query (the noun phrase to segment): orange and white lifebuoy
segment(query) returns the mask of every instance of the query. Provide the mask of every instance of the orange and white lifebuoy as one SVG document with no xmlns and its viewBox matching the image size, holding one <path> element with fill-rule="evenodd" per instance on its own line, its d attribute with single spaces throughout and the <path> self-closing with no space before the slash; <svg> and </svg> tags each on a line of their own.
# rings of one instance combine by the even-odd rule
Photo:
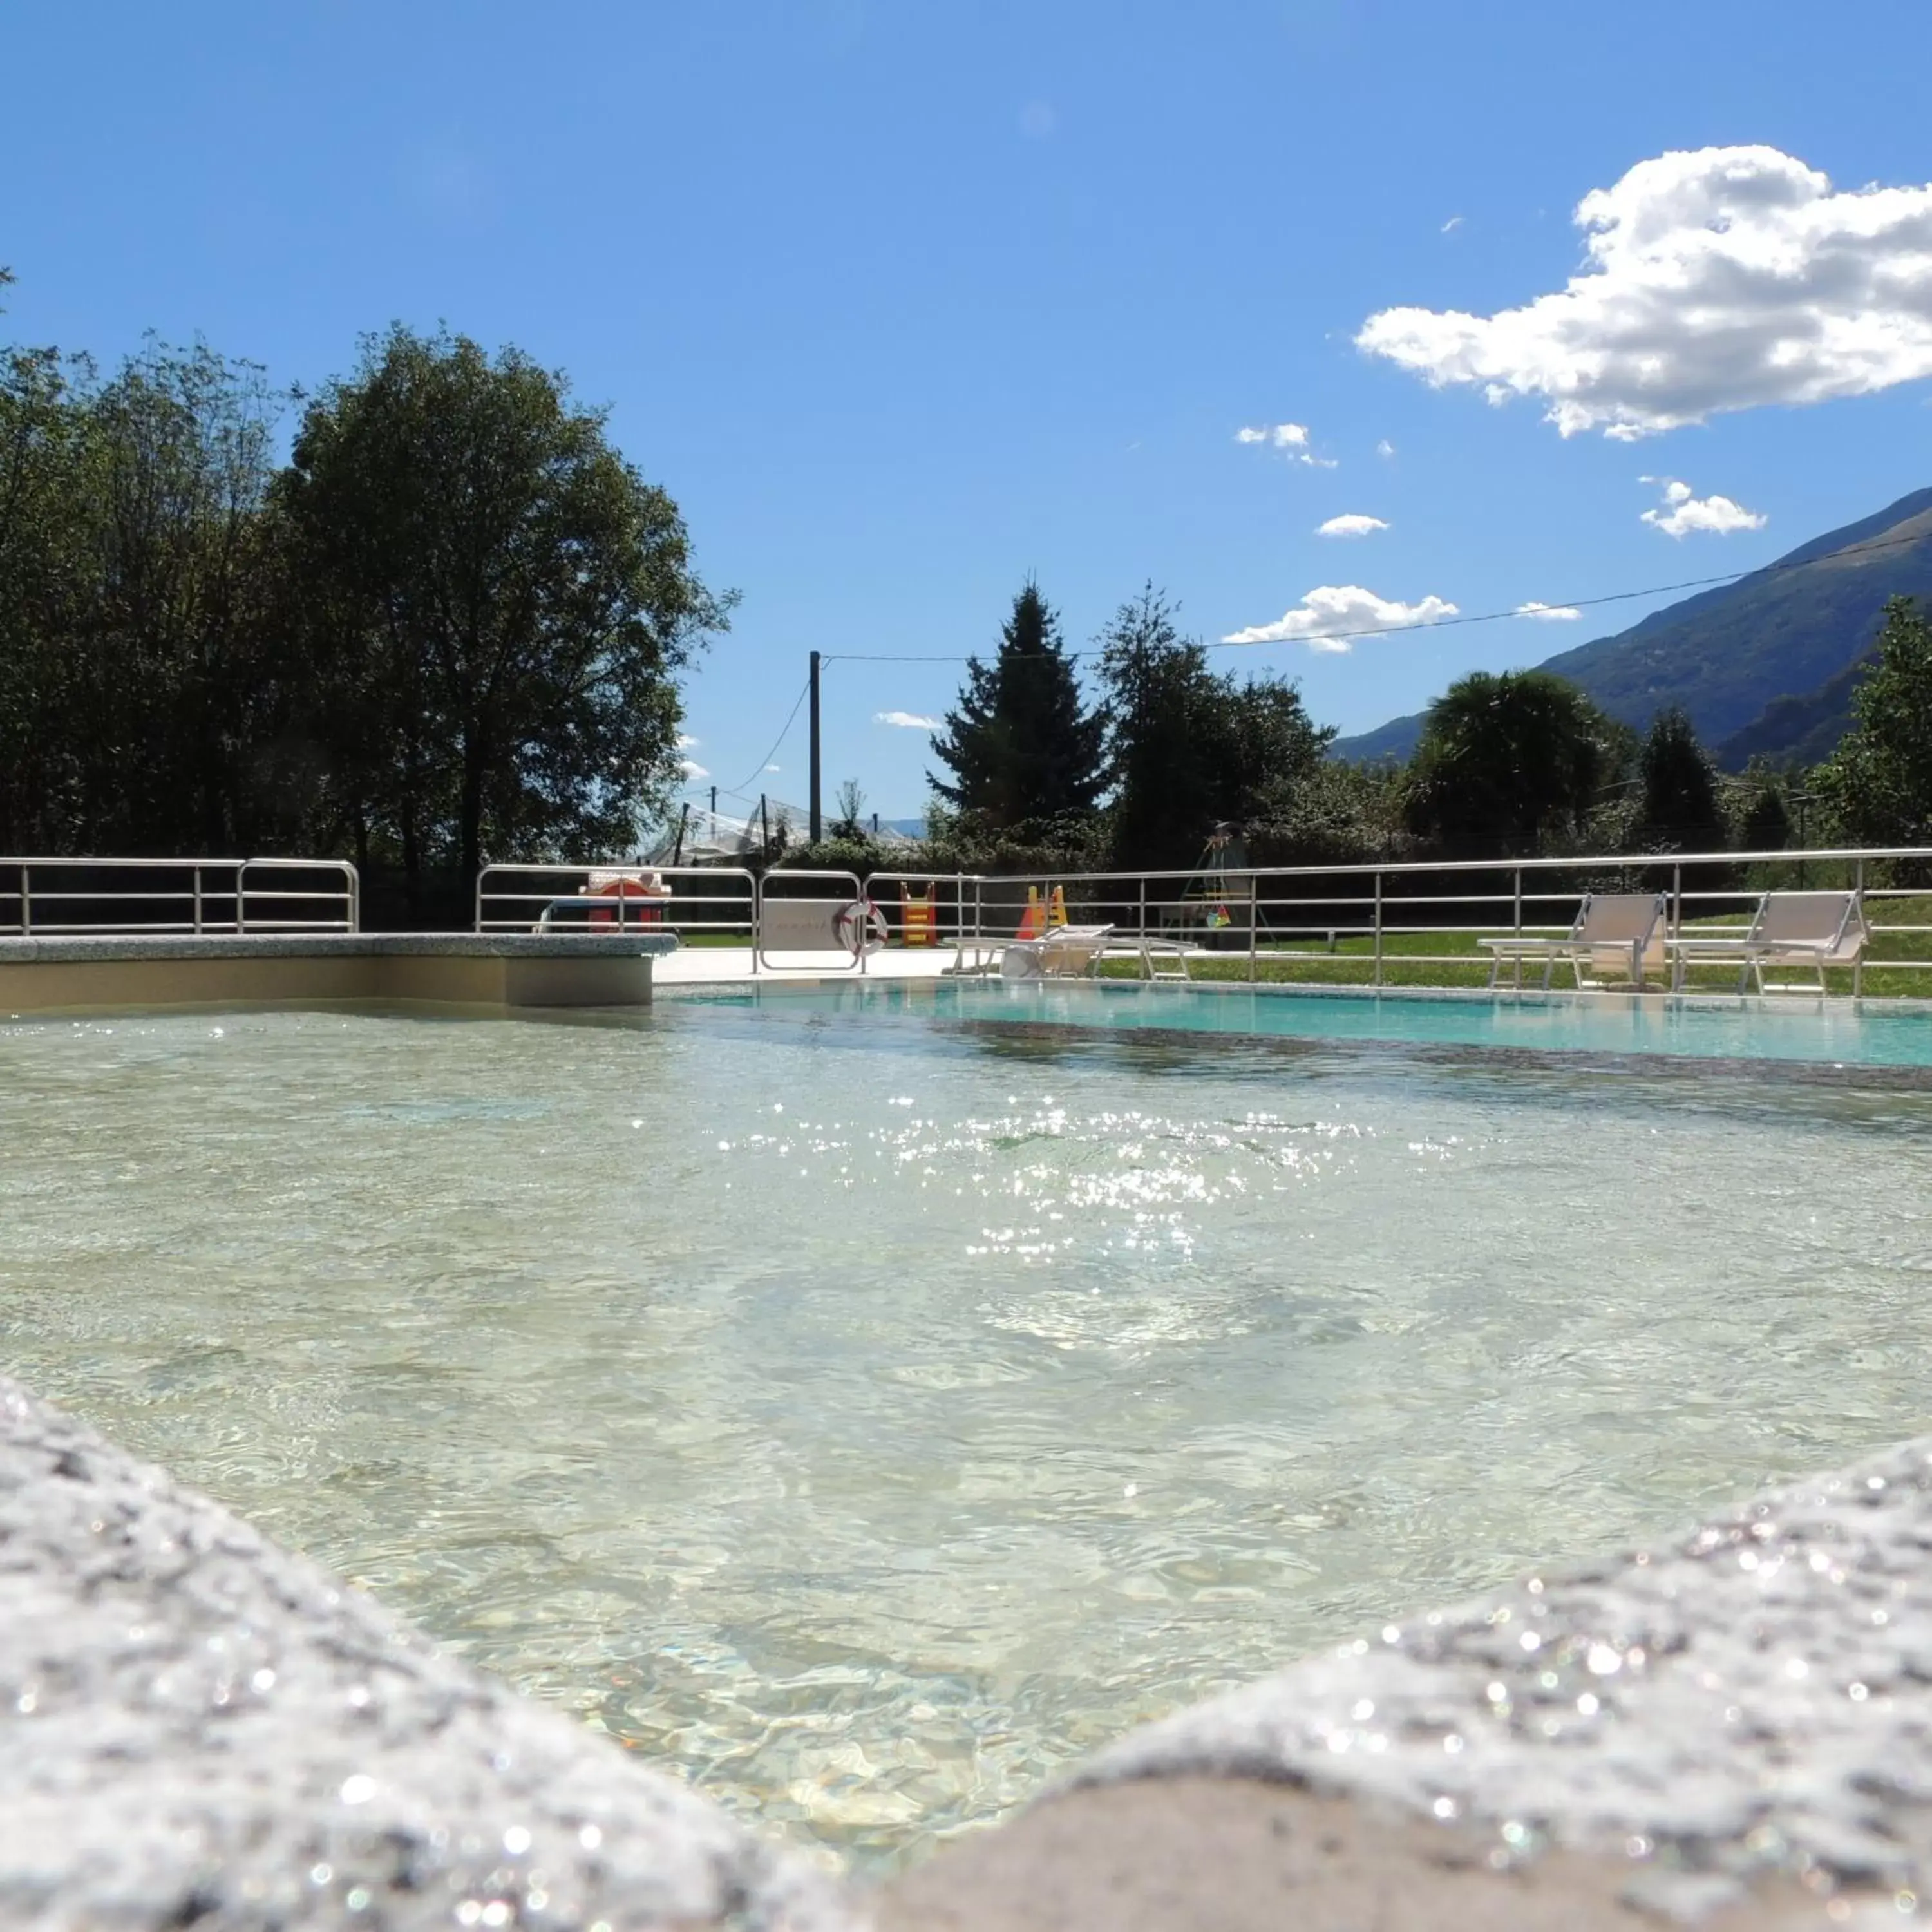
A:
<svg viewBox="0 0 1932 1932">
<path fill-rule="evenodd" d="M 864 897 L 841 905 L 834 919 L 834 933 L 837 944 L 856 961 L 866 955 L 877 953 L 886 944 L 889 931 L 884 914 L 877 904 Z"/>
</svg>

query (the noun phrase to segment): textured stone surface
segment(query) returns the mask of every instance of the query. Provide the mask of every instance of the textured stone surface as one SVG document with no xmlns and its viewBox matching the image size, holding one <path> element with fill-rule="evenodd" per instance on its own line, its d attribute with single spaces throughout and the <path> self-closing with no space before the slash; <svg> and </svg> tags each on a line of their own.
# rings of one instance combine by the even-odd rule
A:
<svg viewBox="0 0 1932 1932">
<path fill-rule="evenodd" d="M 1316 1794 L 1368 1799 L 1400 1814 L 1456 1822 L 1504 1865 L 1551 1846 L 1622 1858 L 1652 1904 L 1691 1920 L 1739 1905 L 1744 1886 L 1795 1880 L 1814 1890 L 1882 1899 L 1894 1918 L 1932 1898 L 1932 1440 L 1920 1440 L 1846 1472 L 1769 1492 L 1666 1546 L 1522 1583 L 1466 1607 L 1415 1617 L 1132 1735 L 1088 1763 L 1077 1784 L 1210 1774 L 1285 1783 Z"/>
<path fill-rule="evenodd" d="M 736 1932 L 857 1932 L 864 1914 L 831 1880 L 760 1844 L 695 1793 L 638 1765 L 574 1722 L 460 1664 L 310 1564 L 281 1550 L 229 1514 L 0 1378 L 0 1923 L 10 1928 L 75 1928 L 370 1927 L 712 1928 Z"/>
<path fill-rule="evenodd" d="M 678 940 L 672 932 L 634 928 L 626 931 L 489 934 L 334 934 L 27 938 L 0 938 L 0 964 L 76 963 L 100 960 L 188 960 L 200 958 L 442 957 L 484 958 L 661 957 L 676 950 Z"/>
<path fill-rule="evenodd" d="M 1648 1895 L 1650 1874 L 1621 1856 L 1552 1848 L 1534 1859 L 1491 1864 L 1492 1845 L 1466 1828 L 1394 1813 L 1376 1804 L 1240 1779 L 1194 1776 L 1083 1787 L 1033 1808 L 999 1830 L 956 1842 L 889 1888 L 880 1906 L 879 1932 L 1440 1932 L 1465 1927 L 1487 1932 L 1660 1932 L 1672 1919 Z M 1801 1882 L 1774 1874 L 1744 1892 L 1732 1886 L 1699 1932 L 1862 1932 L 1902 1922 L 1893 1896 L 1820 1897 Z"/>
</svg>

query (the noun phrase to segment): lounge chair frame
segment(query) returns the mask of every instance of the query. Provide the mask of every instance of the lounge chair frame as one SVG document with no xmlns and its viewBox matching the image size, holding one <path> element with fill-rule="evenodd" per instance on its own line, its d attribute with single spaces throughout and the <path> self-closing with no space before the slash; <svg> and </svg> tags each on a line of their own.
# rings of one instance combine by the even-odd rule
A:
<svg viewBox="0 0 1932 1932">
<path fill-rule="evenodd" d="M 1761 895 L 1748 927 L 1742 934 L 1682 934 L 1670 941 L 1673 989 L 1682 990 L 1686 970 L 1691 964 L 1738 962 L 1738 993 L 1745 994 L 1754 975 L 1760 996 L 1774 990 L 1808 991 L 1811 988 L 1772 987 L 1764 976 L 1766 965 L 1809 965 L 1816 972 L 1818 992 L 1828 992 L 1827 966 L 1856 966 L 1870 938 L 1860 890 L 1767 892 Z M 1805 915 L 1816 912 L 1807 932 Z"/>
<path fill-rule="evenodd" d="M 1642 990 L 1647 970 L 1654 966 L 1661 971 L 1666 964 L 1669 914 L 1668 895 L 1660 892 L 1644 894 L 1586 894 L 1568 933 L 1561 937 L 1518 934 L 1479 939 L 1478 943 L 1491 954 L 1490 987 L 1495 988 L 1505 961 L 1515 965 L 1519 986 L 1523 962 L 1540 960 L 1544 965 L 1542 989 L 1550 990 L 1556 966 L 1566 960 L 1571 967 L 1579 991 L 1603 983 L 1586 977 L 1586 965 L 1596 970 L 1612 959 L 1628 959 L 1632 989 Z"/>
</svg>

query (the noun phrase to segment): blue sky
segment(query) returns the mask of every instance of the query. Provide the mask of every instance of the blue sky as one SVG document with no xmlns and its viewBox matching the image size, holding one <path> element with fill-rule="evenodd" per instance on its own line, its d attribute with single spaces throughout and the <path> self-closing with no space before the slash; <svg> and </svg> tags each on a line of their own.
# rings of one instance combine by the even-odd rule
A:
<svg viewBox="0 0 1932 1932">
<path fill-rule="evenodd" d="M 277 380 L 314 385 L 352 363 L 358 334 L 397 319 L 520 345 L 610 407 L 616 441 L 683 506 L 706 578 L 743 592 L 736 622 L 688 682 L 692 758 L 724 788 L 802 796 L 802 722 L 760 770 L 803 679 L 806 652 L 938 656 L 989 648 L 1015 589 L 1032 572 L 1079 644 L 1149 578 L 1207 638 L 1268 628 L 1317 590 L 1360 586 L 1387 610 L 1504 611 L 1749 567 L 1932 481 L 1924 348 L 1904 322 L 1860 334 L 1861 302 L 1820 321 L 1815 368 L 1763 347 L 1807 334 L 1786 314 L 1719 342 L 1695 309 L 1658 313 L 1654 260 L 1617 301 L 1469 331 L 1438 318 L 1523 309 L 1587 267 L 1576 204 L 1673 152 L 1754 146 L 1785 159 L 1732 168 L 1769 248 L 1850 248 L 1852 280 L 1911 268 L 1919 203 L 1899 202 L 1878 244 L 1820 188 L 1922 190 L 1932 176 L 1923 112 L 1932 16 L 1922 0 L 1864 0 L 1848 16 L 1787 0 L 1583 7 L 1384 0 L 980 4 L 795 0 L 793 4 L 30 7 L 6 0 L 7 111 L 0 120 L 0 259 L 17 272 L 6 333 L 116 358 L 148 329 L 260 360 Z M 1419 706 L 1462 670 L 1528 663 L 1635 620 L 1642 602 L 1580 617 L 1429 628 L 1323 650 L 1297 640 L 1226 650 L 1223 662 L 1298 676 L 1316 718 L 1354 731 Z M 926 737 L 880 715 L 936 716 L 957 688 L 957 664 L 846 662 L 826 672 L 826 784 L 852 775 L 887 816 L 920 807 Z M 1618 235 L 1700 187 L 1653 173 L 1612 210 Z M 1612 362 L 1662 332 L 1662 372 L 1580 378 L 1601 322 Z M 1316 534 L 1338 515 L 1388 526 L 1358 537 Z M 1343 626 L 1370 608 L 1330 596 Z M 1570 435 L 1545 418 L 1569 394 Z"/>
</svg>

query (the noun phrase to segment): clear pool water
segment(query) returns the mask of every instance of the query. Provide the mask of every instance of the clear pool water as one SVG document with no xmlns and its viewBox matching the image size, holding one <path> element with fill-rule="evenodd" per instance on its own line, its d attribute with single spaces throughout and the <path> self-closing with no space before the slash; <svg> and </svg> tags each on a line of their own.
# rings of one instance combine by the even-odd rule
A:
<svg viewBox="0 0 1932 1932">
<path fill-rule="evenodd" d="M 970 979 L 737 985 L 679 995 L 706 1001 L 832 1013 L 896 1012 L 936 1018 L 1427 1046 L 1462 1046 L 1499 1050 L 1798 1061 L 1932 1069 L 1932 1006 L 1774 994 L 1768 1000 L 1570 994 L 1448 998 L 1399 992 L 1372 997 L 1213 985 L 1184 987 L 1120 982 L 1031 982 Z"/>
<path fill-rule="evenodd" d="M 1622 1064 L 985 1022 L 908 999 L 859 1013 L 808 998 L 747 1004 L 675 1000 L 623 1026 L 264 1013 L 0 1026 L 0 1326 L 8 1368 L 380 1594 L 444 1640 L 802 1843 L 878 1863 L 1016 1804 L 1072 1758 L 1149 1717 L 1410 1608 L 1672 1526 L 1702 1504 L 1926 1427 L 1932 1381 L 1932 1095 L 1900 1087 L 1708 1066 L 1694 1079 Z"/>
</svg>

